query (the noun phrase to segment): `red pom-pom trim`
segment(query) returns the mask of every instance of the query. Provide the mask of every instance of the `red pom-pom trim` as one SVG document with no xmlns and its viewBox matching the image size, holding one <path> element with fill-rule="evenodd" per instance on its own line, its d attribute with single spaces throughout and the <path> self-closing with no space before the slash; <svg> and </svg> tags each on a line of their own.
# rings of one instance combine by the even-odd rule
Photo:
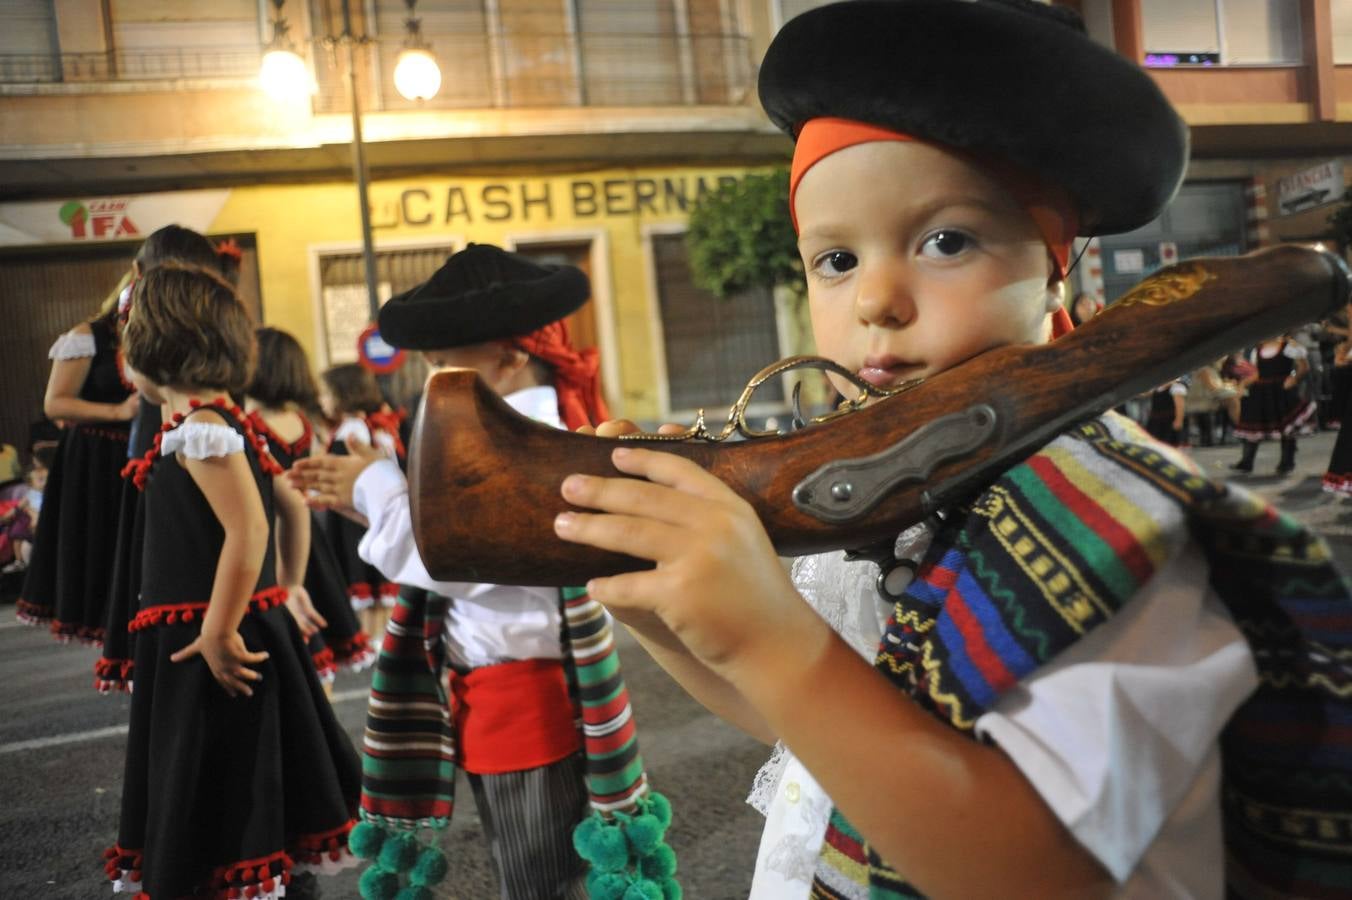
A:
<svg viewBox="0 0 1352 900">
<path fill-rule="evenodd" d="M 206 602 L 177 604 L 159 604 L 140 610 L 128 625 L 128 632 L 136 632 L 163 624 L 176 624 L 180 618 L 185 622 L 192 622 L 198 613 L 204 614 L 208 606 Z M 285 603 L 287 593 L 285 587 L 273 586 L 256 592 L 250 599 L 246 614 L 261 613 Z"/>
</svg>

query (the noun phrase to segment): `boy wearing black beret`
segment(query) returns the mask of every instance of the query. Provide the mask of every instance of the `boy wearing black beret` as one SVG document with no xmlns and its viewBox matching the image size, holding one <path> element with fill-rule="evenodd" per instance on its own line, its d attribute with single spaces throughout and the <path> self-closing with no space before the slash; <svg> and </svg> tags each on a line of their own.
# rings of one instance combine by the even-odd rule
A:
<svg viewBox="0 0 1352 900">
<path fill-rule="evenodd" d="M 799 560 L 787 578 L 751 506 L 699 466 L 673 455 L 625 446 L 612 459 L 626 478 L 568 477 L 562 497 L 594 513 L 561 512 L 554 523 L 560 537 L 655 561 L 655 569 L 595 579 L 588 587 L 692 694 L 751 733 L 781 743 L 752 797 L 768 815 L 751 893 L 755 899 L 933 897 L 1119 897 L 1336 896 L 1352 890 L 1352 765 L 1339 749 L 1352 679 L 1335 661 L 1349 650 L 1349 592 L 1320 541 L 1253 498 L 1204 479 L 1193 464 L 1112 412 L 1068 429 L 964 503 L 898 535 L 894 556 L 917 573 L 900 598 L 878 598 L 872 565 L 830 554 Z M 761 65 L 760 98 L 771 119 L 796 140 L 790 194 L 818 349 L 880 388 L 940 373 L 994 347 L 1046 342 L 1068 327 L 1060 302 L 1073 237 L 1132 230 L 1155 218 L 1175 193 L 1187 163 L 1187 129 L 1147 74 L 1086 36 L 1075 15 L 1031 0 L 860 0 L 817 8 L 786 23 Z"/>
</svg>

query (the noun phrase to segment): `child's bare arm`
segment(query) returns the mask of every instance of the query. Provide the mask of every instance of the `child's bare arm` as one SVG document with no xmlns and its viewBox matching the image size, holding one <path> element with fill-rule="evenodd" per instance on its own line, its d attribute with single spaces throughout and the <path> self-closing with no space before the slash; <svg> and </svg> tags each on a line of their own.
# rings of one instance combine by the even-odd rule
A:
<svg viewBox="0 0 1352 900">
<path fill-rule="evenodd" d="M 127 421 L 135 414 L 139 400 L 135 392 L 126 400 L 118 404 L 92 402 L 81 399 L 78 395 L 91 366 L 91 357 L 54 360 L 44 398 L 44 414 L 51 419 L 78 422 L 104 422 Z M 72 329 L 73 333 L 91 334 L 90 325 L 84 324 Z"/>
<path fill-rule="evenodd" d="M 618 470 L 648 480 L 569 477 L 563 495 L 576 505 L 601 510 L 604 514 L 562 514 L 555 526 L 562 537 L 656 561 L 656 569 L 593 580 L 589 591 L 624 621 L 659 620 L 694 658 L 735 688 L 794 751 L 874 848 L 930 896 L 1003 896 L 1011 884 L 1027 885 L 1029 895 L 1088 897 L 1111 888 L 1111 878 L 1075 840 L 1013 764 L 997 749 L 979 744 L 940 723 L 894 687 L 837 637 L 794 591 L 751 507 L 697 465 L 667 453 L 623 449 L 614 457 Z"/>
<path fill-rule="evenodd" d="M 316 630 L 327 626 L 327 621 L 315 610 L 312 601 L 303 585 L 309 558 L 311 535 L 311 517 L 303 497 L 289 483 L 284 475 L 276 475 L 273 479 L 277 516 L 277 582 L 288 590 L 287 605 L 303 636 L 308 639 Z"/>
<path fill-rule="evenodd" d="M 232 696 L 253 694 L 249 683 L 260 681 L 261 675 L 249 666 L 263 662 L 269 655 L 265 652 L 250 652 L 239 634 L 238 629 L 259 576 L 267 548 L 269 531 L 264 509 L 248 461 L 242 453 L 232 453 L 226 456 L 198 460 L 182 458 L 182 464 L 202 492 L 223 528 L 224 537 L 208 607 L 198 638 L 170 658 L 175 662 L 181 662 L 201 653 L 217 682 Z"/>
</svg>

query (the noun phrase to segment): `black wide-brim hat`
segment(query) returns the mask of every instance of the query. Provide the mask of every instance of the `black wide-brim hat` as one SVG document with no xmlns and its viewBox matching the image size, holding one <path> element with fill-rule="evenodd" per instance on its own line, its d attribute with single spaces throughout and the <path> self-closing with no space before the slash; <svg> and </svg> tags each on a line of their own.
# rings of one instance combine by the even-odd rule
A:
<svg viewBox="0 0 1352 900">
<path fill-rule="evenodd" d="M 1110 234 L 1132 230 L 1154 219 L 1172 199 L 1185 173 L 1189 147 L 1187 127 L 1145 70 L 1088 37 L 1078 16 L 1068 10 L 1028 0 L 852 0 L 810 10 L 788 21 L 769 46 L 758 77 L 760 101 L 773 123 L 793 136 L 810 118 L 827 117 L 852 119 L 1014 164 L 1069 193 L 1080 215 L 1080 235 Z"/>
<path fill-rule="evenodd" d="M 416 350 L 447 349 L 526 335 L 579 309 L 591 295 L 588 277 L 574 266 L 542 264 L 491 245 L 471 243 L 463 250 L 449 257 L 427 282 L 391 298 L 379 312 L 378 325 L 382 338 L 395 347 Z"/>
</svg>

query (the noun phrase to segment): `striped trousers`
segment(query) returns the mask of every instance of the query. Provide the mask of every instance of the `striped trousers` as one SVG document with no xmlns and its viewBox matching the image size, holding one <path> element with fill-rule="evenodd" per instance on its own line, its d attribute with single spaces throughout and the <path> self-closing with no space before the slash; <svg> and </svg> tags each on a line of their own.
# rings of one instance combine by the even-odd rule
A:
<svg viewBox="0 0 1352 900">
<path fill-rule="evenodd" d="M 586 900 L 584 878 L 586 865 L 578 856 L 572 844 L 572 829 L 590 812 L 584 778 L 585 764 L 583 754 L 579 752 L 548 766 L 520 772 L 488 775 L 466 774 L 474 794 L 476 805 L 498 871 L 502 900 Z"/>
</svg>

